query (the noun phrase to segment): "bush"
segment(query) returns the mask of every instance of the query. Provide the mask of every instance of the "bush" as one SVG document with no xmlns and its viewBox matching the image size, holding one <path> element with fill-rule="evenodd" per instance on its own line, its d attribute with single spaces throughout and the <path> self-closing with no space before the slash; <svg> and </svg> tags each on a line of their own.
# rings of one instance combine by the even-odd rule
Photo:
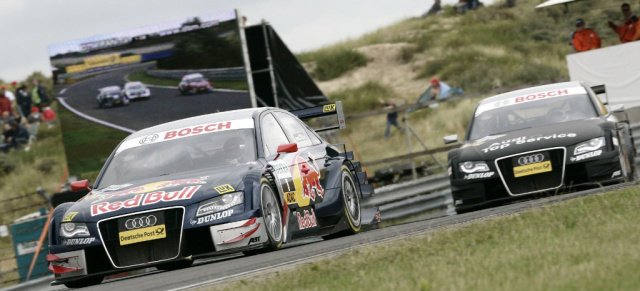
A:
<svg viewBox="0 0 640 291">
<path fill-rule="evenodd" d="M 16 170 L 19 165 L 19 160 L 13 157 L 5 155 L 0 155 L 0 176 L 8 175 L 9 174 Z"/>
<path fill-rule="evenodd" d="M 317 66 L 313 73 L 313 77 L 321 81 L 331 80 L 340 76 L 349 71 L 358 67 L 366 66 L 368 59 L 365 55 L 357 51 L 348 49 L 339 49 L 334 51 L 328 51 L 317 56 L 316 62 Z"/>
<path fill-rule="evenodd" d="M 53 168 L 57 165 L 57 161 L 54 159 L 45 157 L 40 160 L 36 163 L 36 168 L 41 172 L 45 174 L 47 174 L 51 172 Z"/>
<path fill-rule="evenodd" d="M 346 115 L 378 109 L 382 108 L 378 102 L 378 98 L 388 99 L 394 97 L 395 93 L 392 89 L 376 82 L 371 82 L 371 81 L 359 87 L 345 90 L 334 93 L 328 96 L 333 101 L 342 101 Z"/>
</svg>

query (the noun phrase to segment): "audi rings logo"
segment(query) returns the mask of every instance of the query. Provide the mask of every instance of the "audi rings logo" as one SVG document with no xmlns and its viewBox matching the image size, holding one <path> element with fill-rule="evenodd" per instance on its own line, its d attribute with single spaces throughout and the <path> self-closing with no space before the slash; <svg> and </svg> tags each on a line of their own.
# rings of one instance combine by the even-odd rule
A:
<svg viewBox="0 0 640 291">
<path fill-rule="evenodd" d="M 153 134 L 155 135 L 151 135 L 141 138 L 139 141 L 140 144 L 147 144 L 152 143 L 158 139 L 159 138 L 158 134 Z"/>
<path fill-rule="evenodd" d="M 538 153 L 539 154 L 528 155 L 530 156 L 525 156 L 518 158 L 518 162 L 520 166 L 527 165 L 537 163 L 544 161 L 544 157 L 542 154 Z"/>
<path fill-rule="evenodd" d="M 149 216 L 145 216 L 133 218 L 126 220 L 125 224 L 125 228 L 129 230 L 152 226 L 154 226 L 157 222 L 157 218 L 153 215 L 147 215 Z"/>
</svg>

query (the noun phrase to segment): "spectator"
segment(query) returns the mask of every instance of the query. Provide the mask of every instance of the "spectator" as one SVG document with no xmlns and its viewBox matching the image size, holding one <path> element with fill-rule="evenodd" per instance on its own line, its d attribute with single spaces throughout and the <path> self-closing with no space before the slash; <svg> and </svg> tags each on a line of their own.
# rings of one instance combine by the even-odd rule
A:
<svg viewBox="0 0 640 291">
<path fill-rule="evenodd" d="M 433 78 L 430 82 L 431 89 L 430 94 L 430 100 L 434 100 L 438 98 L 441 94 L 441 88 L 439 80 L 437 78 Z"/>
<path fill-rule="evenodd" d="M 14 120 L 13 119 L 12 115 L 7 111 L 3 111 L 2 114 L 2 118 L 1 123 L 4 124 L 9 123 Z"/>
<path fill-rule="evenodd" d="M 33 83 L 34 87 L 32 93 L 32 98 L 34 105 L 40 109 L 40 110 L 48 104 L 49 100 L 46 91 L 43 86 L 40 85 L 38 80 L 33 79 Z"/>
<path fill-rule="evenodd" d="M 11 101 L 12 106 L 16 105 L 15 104 L 15 96 L 11 90 L 7 90 L 7 89 L 6 85 L 2 85 L 0 88 L 1 88 L 1 90 L 5 92 L 5 96 Z"/>
<path fill-rule="evenodd" d="M 638 17 L 632 14 L 630 6 L 627 2 L 621 5 L 621 9 L 624 17 L 623 23 L 619 26 L 615 25 L 613 22 L 609 21 L 608 24 L 619 36 L 621 43 L 629 42 L 635 40 L 638 23 Z"/>
<path fill-rule="evenodd" d="M 427 17 L 428 16 L 435 15 L 441 11 L 442 11 L 441 4 L 441 0 L 435 0 L 434 3 L 428 11 L 421 16 L 423 18 Z"/>
<path fill-rule="evenodd" d="M 8 114 L 13 114 L 12 106 L 11 102 L 5 95 L 5 94 L 4 90 L 0 90 L 0 112 L 4 112 L 6 111 L 10 113 Z"/>
<path fill-rule="evenodd" d="M 25 120 L 18 111 L 14 111 L 14 113 L 11 119 L 20 125 L 22 125 L 22 124 Z"/>
<path fill-rule="evenodd" d="M 517 0 L 506 0 L 506 2 L 504 6 L 504 7 L 509 8 L 515 7 L 515 1 Z"/>
<path fill-rule="evenodd" d="M 576 30 L 572 36 L 572 42 L 574 47 L 577 52 L 581 52 L 599 48 L 601 47 L 601 41 L 596 32 L 591 29 L 585 27 L 585 23 L 583 19 L 577 19 L 575 23 Z"/>
<path fill-rule="evenodd" d="M 15 122 L 11 122 L 10 124 L 3 124 L 3 132 L 6 143 L 10 144 L 10 146 L 16 149 L 20 149 L 20 145 L 28 143 L 29 139 L 29 134 L 27 130 L 23 127 Z"/>
<path fill-rule="evenodd" d="M 466 13 L 466 12 L 468 8 L 468 2 L 465 0 L 459 0 L 458 4 L 457 5 L 457 10 L 458 14 L 462 14 Z"/>
<path fill-rule="evenodd" d="M 32 98 L 30 94 L 27 90 L 27 86 L 23 84 L 18 88 L 17 93 L 17 100 L 18 108 L 20 109 L 21 113 L 24 117 L 28 117 L 31 112 L 32 102 Z"/>
<path fill-rule="evenodd" d="M 42 116 L 39 109 L 37 107 L 33 107 L 32 109 L 31 107 L 31 112 L 27 118 L 28 123 L 33 124 L 31 123 L 40 122 L 42 118 Z"/>
<path fill-rule="evenodd" d="M 12 147 L 13 131 L 11 125 L 8 123 L 4 123 L 2 126 L 3 131 L 2 134 L 2 142 L 0 145 L 0 151 L 7 153 L 10 148 Z"/>
<path fill-rule="evenodd" d="M 379 101 L 389 113 L 387 115 L 387 124 L 384 136 L 385 138 L 389 138 L 390 134 L 390 129 L 392 125 L 396 127 L 400 130 L 404 129 L 399 125 L 397 120 L 398 116 L 397 110 L 396 109 L 397 107 L 395 103 L 395 99 L 391 98 L 386 103 L 383 99 L 379 98 Z"/>
</svg>

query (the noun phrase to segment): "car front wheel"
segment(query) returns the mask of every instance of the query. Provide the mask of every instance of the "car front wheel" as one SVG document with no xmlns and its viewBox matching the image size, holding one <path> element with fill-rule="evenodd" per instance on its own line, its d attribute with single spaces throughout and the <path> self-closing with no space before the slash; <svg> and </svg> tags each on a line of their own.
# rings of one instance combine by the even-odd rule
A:
<svg viewBox="0 0 640 291">
<path fill-rule="evenodd" d="M 284 235 L 283 222 L 280 204 L 277 199 L 268 179 L 262 178 L 260 189 L 261 195 L 261 211 L 269 241 L 267 248 L 273 250 L 279 249 L 283 242 Z"/>
</svg>

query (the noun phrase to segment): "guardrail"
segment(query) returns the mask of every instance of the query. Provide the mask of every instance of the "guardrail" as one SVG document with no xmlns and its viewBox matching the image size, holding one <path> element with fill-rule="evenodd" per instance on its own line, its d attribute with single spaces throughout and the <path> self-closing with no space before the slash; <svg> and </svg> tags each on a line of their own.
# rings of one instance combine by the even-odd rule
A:
<svg viewBox="0 0 640 291">
<path fill-rule="evenodd" d="M 363 201 L 362 207 L 367 207 L 378 206 L 382 220 L 392 220 L 432 212 L 429 216 L 434 217 L 454 214 L 455 212 L 452 207 L 453 202 L 450 189 L 449 177 L 443 174 L 439 174 L 404 183 L 391 185 L 376 189 L 375 195 Z"/>
<path fill-rule="evenodd" d="M 151 69 L 147 70 L 147 74 L 153 76 L 157 77 L 175 79 L 180 80 L 184 76 L 188 74 L 195 73 L 200 73 L 206 78 L 211 81 L 246 81 L 246 71 L 244 67 L 235 67 L 233 68 L 207 69 L 195 70 L 169 70 Z"/>
</svg>

